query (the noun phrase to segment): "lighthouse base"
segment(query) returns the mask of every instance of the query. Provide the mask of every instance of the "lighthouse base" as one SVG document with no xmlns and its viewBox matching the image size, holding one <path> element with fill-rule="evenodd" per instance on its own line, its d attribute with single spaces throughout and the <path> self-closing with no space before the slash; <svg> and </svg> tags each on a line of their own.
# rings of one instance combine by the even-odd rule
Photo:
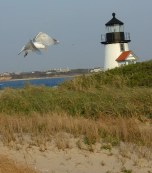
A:
<svg viewBox="0 0 152 173">
<path fill-rule="evenodd" d="M 129 50 L 128 45 L 128 43 L 115 43 L 113 44 L 106 44 L 105 47 L 105 55 L 104 66 L 104 70 L 106 70 L 114 68 L 119 66 L 117 61 L 116 60 L 120 55 L 122 52 L 127 51 Z"/>
</svg>

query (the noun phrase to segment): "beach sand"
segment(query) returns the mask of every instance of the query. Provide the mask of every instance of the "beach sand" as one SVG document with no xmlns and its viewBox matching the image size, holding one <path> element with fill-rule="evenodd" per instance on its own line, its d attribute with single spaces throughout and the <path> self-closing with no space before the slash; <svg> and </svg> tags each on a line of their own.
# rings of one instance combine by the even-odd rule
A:
<svg viewBox="0 0 152 173">
<path fill-rule="evenodd" d="M 100 143 L 92 146 L 90 151 L 88 146 L 83 143 L 77 143 L 81 141 L 70 136 L 68 145 L 61 148 L 54 142 L 47 143 L 45 146 L 37 146 L 26 144 L 22 145 L 18 144 L 13 144 L 10 146 L 4 146 L 3 143 L 0 143 L 0 155 L 4 155 L 13 160 L 17 163 L 23 164 L 29 167 L 31 167 L 40 172 L 45 173 L 122 173 L 120 172 L 127 173 L 152 173 L 152 151 L 146 148 L 134 145 L 121 143 L 120 146 L 113 147 L 111 148 L 107 146 L 111 144 L 107 144 L 103 147 Z"/>
</svg>

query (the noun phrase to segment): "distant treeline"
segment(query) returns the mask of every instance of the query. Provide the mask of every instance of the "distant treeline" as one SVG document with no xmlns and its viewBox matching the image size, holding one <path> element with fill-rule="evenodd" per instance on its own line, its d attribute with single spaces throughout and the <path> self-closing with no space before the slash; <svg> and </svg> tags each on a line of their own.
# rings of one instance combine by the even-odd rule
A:
<svg viewBox="0 0 152 173">
<path fill-rule="evenodd" d="M 69 75 L 71 76 L 76 75 L 85 74 L 89 72 L 89 69 L 73 69 L 65 72 L 55 71 L 56 70 L 52 71 L 41 71 L 27 72 L 23 72 L 18 74 L 12 73 L 10 75 L 12 79 L 20 79 L 31 78 L 35 78 L 48 77 L 61 76 L 65 75 Z"/>
</svg>

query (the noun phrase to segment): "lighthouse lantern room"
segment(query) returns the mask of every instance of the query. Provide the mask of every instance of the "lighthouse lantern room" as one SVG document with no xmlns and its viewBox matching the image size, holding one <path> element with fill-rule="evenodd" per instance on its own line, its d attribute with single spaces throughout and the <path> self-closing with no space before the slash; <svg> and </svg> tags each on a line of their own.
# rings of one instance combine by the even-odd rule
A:
<svg viewBox="0 0 152 173">
<path fill-rule="evenodd" d="M 101 45 L 102 43 L 105 47 L 105 53 L 104 66 L 104 70 L 110 69 L 121 66 L 122 65 L 133 63 L 135 63 L 137 59 L 137 58 L 133 52 L 129 50 L 128 44 L 131 40 L 130 39 L 130 33 L 125 33 L 124 30 L 124 23 L 119 20 L 115 17 L 117 15 L 114 13 L 112 13 L 112 17 L 113 16 L 111 20 L 105 24 L 106 28 L 106 34 L 102 35 L 101 36 Z M 128 53 L 124 53 L 125 52 L 129 52 Z M 122 55 L 121 55 L 122 53 L 124 54 Z"/>
</svg>

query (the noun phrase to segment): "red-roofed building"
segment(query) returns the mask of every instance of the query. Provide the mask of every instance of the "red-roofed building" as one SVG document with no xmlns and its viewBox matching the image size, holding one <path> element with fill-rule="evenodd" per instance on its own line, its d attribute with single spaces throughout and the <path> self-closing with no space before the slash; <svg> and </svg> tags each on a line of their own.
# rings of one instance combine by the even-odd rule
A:
<svg viewBox="0 0 152 173">
<path fill-rule="evenodd" d="M 118 66 L 126 65 L 131 64 L 135 64 L 137 62 L 138 58 L 132 51 L 126 51 L 122 52 L 118 58 L 115 60 L 118 62 Z"/>
</svg>

